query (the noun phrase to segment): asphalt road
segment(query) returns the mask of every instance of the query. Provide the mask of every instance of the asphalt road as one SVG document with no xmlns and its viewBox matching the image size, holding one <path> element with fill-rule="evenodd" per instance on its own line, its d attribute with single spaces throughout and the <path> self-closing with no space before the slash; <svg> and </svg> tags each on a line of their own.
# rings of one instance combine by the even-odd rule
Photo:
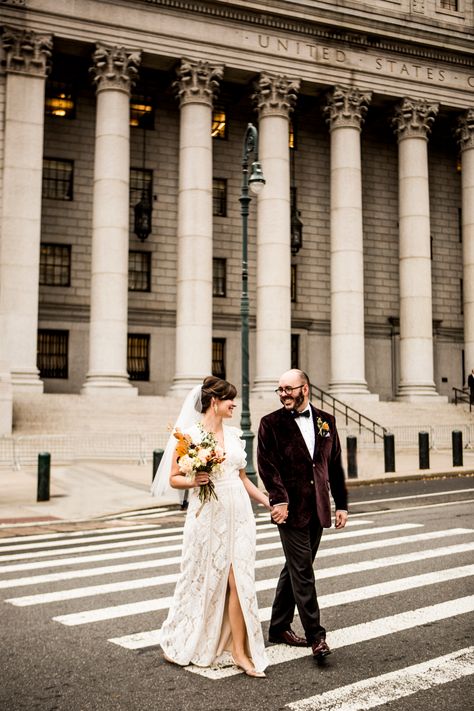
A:
<svg viewBox="0 0 474 711">
<path fill-rule="evenodd" d="M 351 490 L 351 521 L 345 532 L 326 531 L 317 559 L 318 593 L 333 654 L 319 667 L 307 652 L 275 644 L 268 647 L 272 662 L 264 679 L 249 679 L 230 665 L 212 671 L 182 669 L 166 662 L 157 643 L 157 632 L 164 618 L 178 568 L 182 515 L 137 516 L 108 522 L 108 529 L 52 534 L 39 531 L 33 536 L 0 539 L 0 665 L 1 673 L 0 708 L 4 711 L 34 710 L 43 711 L 228 711 L 281 710 L 357 711 L 368 708 L 410 711 L 466 711 L 474 706 L 474 585 L 474 526 L 473 522 L 474 478 L 452 479 L 357 487 Z M 280 568 L 281 547 L 267 516 L 257 513 L 258 543 L 256 579 L 265 634 L 274 586 Z"/>
</svg>

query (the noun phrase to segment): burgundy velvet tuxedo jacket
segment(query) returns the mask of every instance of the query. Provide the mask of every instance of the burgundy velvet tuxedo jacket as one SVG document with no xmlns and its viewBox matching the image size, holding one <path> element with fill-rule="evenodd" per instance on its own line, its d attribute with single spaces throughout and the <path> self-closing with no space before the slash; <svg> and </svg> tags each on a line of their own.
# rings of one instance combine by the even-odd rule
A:
<svg viewBox="0 0 474 711">
<path fill-rule="evenodd" d="M 259 474 L 269 495 L 270 504 L 289 502 L 288 517 L 285 525 L 300 528 L 307 525 L 315 508 L 322 527 L 331 527 L 330 492 L 334 500 L 336 509 L 347 510 L 347 492 L 345 484 L 340 443 L 333 416 L 310 405 L 315 429 L 315 447 L 313 457 L 311 457 L 300 429 L 291 413 L 283 407 L 261 418 L 258 435 L 258 449 L 257 454 Z M 318 417 L 329 425 L 329 436 L 325 437 L 319 434 L 317 424 Z"/>
</svg>

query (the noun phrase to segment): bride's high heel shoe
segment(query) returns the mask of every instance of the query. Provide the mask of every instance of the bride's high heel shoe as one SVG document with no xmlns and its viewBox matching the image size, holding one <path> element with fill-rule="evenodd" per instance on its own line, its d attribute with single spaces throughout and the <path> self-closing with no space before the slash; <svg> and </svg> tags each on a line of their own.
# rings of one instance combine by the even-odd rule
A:
<svg viewBox="0 0 474 711">
<path fill-rule="evenodd" d="M 258 672 L 254 667 L 250 666 L 244 666 L 240 664 L 232 657 L 232 660 L 235 666 L 243 671 L 247 675 L 254 678 L 266 678 L 266 674 L 263 672 Z"/>
</svg>

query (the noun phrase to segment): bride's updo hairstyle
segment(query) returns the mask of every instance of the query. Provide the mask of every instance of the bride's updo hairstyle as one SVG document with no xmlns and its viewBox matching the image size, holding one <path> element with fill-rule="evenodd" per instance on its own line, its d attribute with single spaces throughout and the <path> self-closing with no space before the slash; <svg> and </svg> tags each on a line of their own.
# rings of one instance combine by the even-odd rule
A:
<svg viewBox="0 0 474 711">
<path fill-rule="evenodd" d="M 214 376 L 209 376 L 204 379 L 201 391 L 201 412 L 204 413 L 209 409 L 213 397 L 219 400 L 235 399 L 237 392 L 236 387 L 227 381 Z"/>
</svg>

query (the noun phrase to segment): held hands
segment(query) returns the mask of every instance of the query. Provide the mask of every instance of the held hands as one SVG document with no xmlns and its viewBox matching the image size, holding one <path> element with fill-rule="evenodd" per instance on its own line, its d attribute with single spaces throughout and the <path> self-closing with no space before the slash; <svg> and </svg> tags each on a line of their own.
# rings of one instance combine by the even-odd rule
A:
<svg viewBox="0 0 474 711">
<path fill-rule="evenodd" d="M 279 504 L 271 508 L 271 516 L 273 521 L 278 524 L 284 524 L 288 516 L 288 504 Z"/>
</svg>

